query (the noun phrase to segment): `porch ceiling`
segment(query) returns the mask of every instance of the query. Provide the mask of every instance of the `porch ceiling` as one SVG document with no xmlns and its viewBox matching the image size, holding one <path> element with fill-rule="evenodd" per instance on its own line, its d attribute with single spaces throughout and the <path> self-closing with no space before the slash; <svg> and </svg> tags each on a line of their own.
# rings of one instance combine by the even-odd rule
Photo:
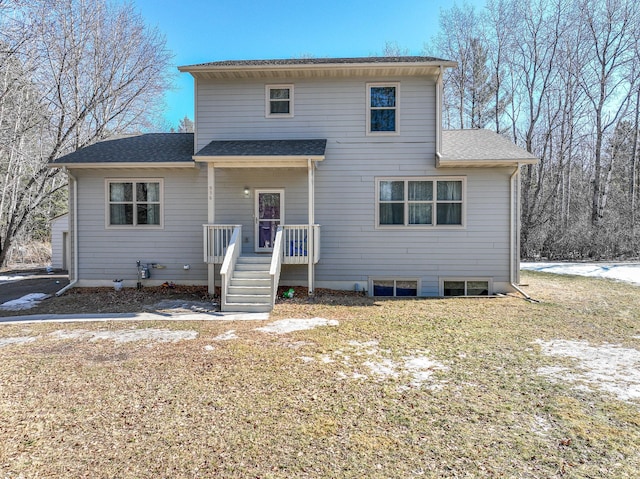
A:
<svg viewBox="0 0 640 479">
<path fill-rule="evenodd" d="M 217 166 L 232 167 L 268 167 L 307 166 L 308 160 L 321 161 L 325 159 L 326 139 L 297 139 L 295 140 L 238 140 L 212 141 L 192 157 L 197 162 L 203 162 L 212 163 Z"/>
</svg>

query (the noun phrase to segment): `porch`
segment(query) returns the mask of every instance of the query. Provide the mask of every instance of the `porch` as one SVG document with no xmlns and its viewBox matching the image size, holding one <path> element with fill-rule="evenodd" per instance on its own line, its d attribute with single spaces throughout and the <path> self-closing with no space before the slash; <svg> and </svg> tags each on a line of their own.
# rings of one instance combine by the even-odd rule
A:
<svg viewBox="0 0 640 479">
<path fill-rule="evenodd" d="M 193 157 L 196 162 L 206 163 L 208 168 L 208 223 L 203 226 L 204 261 L 209 265 L 208 279 L 209 291 L 214 292 L 218 278 L 221 286 L 221 308 L 225 311 L 270 311 L 275 303 L 282 265 L 306 265 L 309 294 L 314 291 L 314 266 L 320 260 L 320 226 L 315 223 L 315 171 L 317 163 L 324 160 L 326 140 L 243 140 L 215 141 L 209 143 Z"/>
</svg>

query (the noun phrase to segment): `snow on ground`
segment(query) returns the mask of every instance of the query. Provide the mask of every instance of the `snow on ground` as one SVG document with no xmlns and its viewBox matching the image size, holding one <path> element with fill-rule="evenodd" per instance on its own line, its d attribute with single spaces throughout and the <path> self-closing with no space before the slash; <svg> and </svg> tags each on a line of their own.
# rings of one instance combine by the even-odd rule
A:
<svg viewBox="0 0 640 479">
<path fill-rule="evenodd" d="M 4 282 L 16 281 L 19 280 L 24 279 L 24 277 L 20 276 L 13 275 L 9 276 L 5 275 L 0 275 L 0 284 Z"/>
<path fill-rule="evenodd" d="M 218 341 L 225 341 L 234 339 L 238 339 L 238 337 L 234 330 L 230 330 L 217 336 L 213 338 L 213 340 Z"/>
<path fill-rule="evenodd" d="M 157 329 L 150 328 L 146 329 L 135 329 L 108 331 L 98 331 L 76 330 L 69 331 L 63 330 L 50 333 L 51 336 L 57 339 L 85 339 L 91 342 L 95 342 L 101 340 L 112 340 L 118 343 L 123 343 L 146 340 L 157 342 L 177 342 L 183 340 L 191 340 L 196 339 L 198 335 L 197 331 L 189 330 L 179 330 Z"/>
<path fill-rule="evenodd" d="M 322 318 L 313 318 L 309 319 L 285 319 L 276 321 L 260 328 L 256 328 L 255 330 L 270 333 L 283 334 L 295 331 L 307 330 L 322 326 L 336 326 L 340 323 L 336 320 L 329 320 Z"/>
<path fill-rule="evenodd" d="M 589 390 L 600 389 L 613 394 L 622 400 L 640 399 L 640 351 L 618 345 L 606 344 L 599 346 L 592 346 L 586 341 L 557 340 L 547 341 L 539 340 L 535 342 L 540 345 L 543 354 L 553 356 L 574 358 L 577 362 L 577 369 L 562 367 L 546 367 L 537 369 L 539 373 L 553 380 L 575 382 L 579 388 L 585 388 Z"/>
<path fill-rule="evenodd" d="M 0 348 L 1 348 L 8 345 L 15 344 L 19 344 L 36 341 L 36 337 L 10 337 L 8 338 L 0 338 Z"/>
<path fill-rule="evenodd" d="M 299 357 L 305 364 L 317 360 L 323 363 L 337 363 L 343 370 L 338 372 L 338 379 L 376 380 L 395 379 L 400 383 L 397 389 L 404 390 L 411 386 L 418 388 L 424 386 L 433 389 L 441 387 L 442 381 L 438 384 L 433 377 L 434 372 L 449 369 L 443 364 L 428 358 L 428 351 L 420 350 L 412 351 L 411 355 L 402 357 L 401 360 L 396 360 L 391 357 L 391 350 L 380 348 L 376 340 L 364 342 L 348 341 L 344 350 L 338 350 L 330 354 L 323 354 L 315 358 Z M 353 358 L 368 357 L 361 363 Z"/>
<path fill-rule="evenodd" d="M 561 263 L 539 262 L 530 263 L 525 262 L 521 263 L 521 270 L 527 270 L 559 274 L 574 275 L 594 277 L 618 280 L 640 285 L 640 264 L 636 263 L 614 263 L 610 262 L 604 263 Z"/>
<path fill-rule="evenodd" d="M 48 297 L 48 295 L 44 293 L 31 293 L 14 300 L 8 301 L 4 303 L 0 304 L 0 310 L 17 311 L 30 309 L 36 306 L 39 302 Z"/>
</svg>

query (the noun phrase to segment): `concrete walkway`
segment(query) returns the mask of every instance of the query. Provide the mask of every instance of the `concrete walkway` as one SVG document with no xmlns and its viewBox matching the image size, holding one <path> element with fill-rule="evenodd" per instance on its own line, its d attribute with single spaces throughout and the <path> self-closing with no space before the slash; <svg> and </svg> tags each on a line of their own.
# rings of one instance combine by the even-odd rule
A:
<svg viewBox="0 0 640 479">
<path fill-rule="evenodd" d="M 212 312 L 179 312 L 175 313 L 167 312 L 143 312 L 141 313 L 116 313 L 94 314 L 52 314 L 0 317 L 0 325 L 5 324 L 22 324 L 40 322 L 95 322 L 118 321 L 263 321 L 269 319 L 269 313 L 234 313 Z"/>
</svg>

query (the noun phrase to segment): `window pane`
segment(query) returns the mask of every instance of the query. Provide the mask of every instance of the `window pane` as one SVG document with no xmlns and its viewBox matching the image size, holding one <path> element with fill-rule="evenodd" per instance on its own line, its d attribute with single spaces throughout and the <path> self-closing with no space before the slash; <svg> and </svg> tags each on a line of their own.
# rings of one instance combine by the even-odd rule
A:
<svg viewBox="0 0 640 479">
<path fill-rule="evenodd" d="M 391 86 L 385 87 L 371 87 L 371 107 L 396 107 L 396 88 Z"/>
<path fill-rule="evenodd" d="M 389 131 L 396 131 L 395 122 L 396 114 L 395 110 L 371 110 L 371 120 L 370 127 L 372 132 Z"/>
<path fill-rule="evenodd" d="M 290 109 L 289 106 L 290 106 L 289 101 L 271 101 L 270 104 L 270 113 L 273 114 L 286 114 L 290 113 Z"/>
<path fill-rule="evenodd" d="M 413 203 L 409 205 L 409 224 L 432 224 L 432 204 L 420 203 Z"/>
<path fill-rule="evenodd" d="M 289 88 L 273 88 L 271 89 L 270 90 L 270 99 L 275 100 L 282 100 L 289 99 L 290 97 L 290 92 Z"/>
<path fill-rule="evenodd" d="M 133 225 L 133 204 L 110 204 L 110 225 Z"/>
<path fill-rule="evenodd" d="M 404 201 L 404 181 L 380 181 L 380 201 Z"/>
<path fill-rule="evenodd" d="M 396 296 L 417 296 L 417 281 L 396 281 Z"/>
<path fill-rule="evenodd" d="M 160 206 L 156 204 L 150 204 L 148 205 L 137 205 L 137 225 L 160 225 Z"/>
<path fill-rule="evenodd" d="M 444 281 L 444 296 L 464 296 L 465 292 L 464 288 L 465 284 L 464 281 Z"/>
<path fill-rule="evenodd" d="M 453 203 L 449 204 L 445 203 L 438 203 L 436 209 L 437 207 L 437 225 L 462 225 L 462 205 L 459 203 Z"/>
<path fill-rule="evenodd" d="M 136 183 L 136 201 L 141 202 L 160 202 L 160 190 L 159 183 L 152 182 L 154 183 Z"/>
<path fill-rule="evenodd" d="M 109 191 L 110 189 L 109 197 L 111 202 L 129 202 L 133 201 L 132 188 L 132 183 L 109 183 Z"/>
<path fill-rule="evenodd" d="M 431 201 L 433 198 L 433 183 L 430 181 L 408 181 L 408 197 L 409 201 Z"/>
<path fill-rule="evenodd" d="M 462 201 L 462 181 L 437 181 L 437 200 Z"/>
<path fill-rule="evenodd" d="M 393 280 L 384 281 L 386 280 L 374 280 L 373 283 L 373 296 L 394 296 L 393 290 L 394 284 Z"/>
<path fill-rule="evenodd" d="M 488 296 L 489 292 L 489 286 L 487 281 L 467 281 L 467 295 L 474 296 Z"/>
<path fill-rule="evenodd" d="M 404 225 L 404 203 L 381 203 L 379 206 L 379 217 L 380 225 Z"/>
</svg>

